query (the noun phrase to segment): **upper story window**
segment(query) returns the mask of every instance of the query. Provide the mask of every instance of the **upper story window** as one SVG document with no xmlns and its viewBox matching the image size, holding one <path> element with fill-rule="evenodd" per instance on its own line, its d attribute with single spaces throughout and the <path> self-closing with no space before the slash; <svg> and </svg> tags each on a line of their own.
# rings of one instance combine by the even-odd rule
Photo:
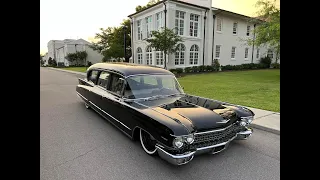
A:
<svg viewBox="0 0 320 180">
<path fill-rule="evenodd" d="M 176 10 L 175 19 L 175 30 L 176 34 L 180 35 L 184 35 L 184 20 L 185 12 L 180 11 Z"/>
<path fill-rule="evenodd" d="M 238 24 L 239 23 L 235 22 L 233 24 L 233 34 L 237 34 Z"/>
<path fill-rule="evenodd" d="M 152 65 L 152 50 L 151 46 L 148 46 L 146 50 L 146 64 L 148 65 Z"/>
<path fill-rule="evenodd" d="M 218 32 L 221 32 L 222 30 L 222 20 L 219 16 L 217 19 L 217 24 L 216 28 Z"/>
<path fill-rule="evenodd" d="M 250 36 L 250 26 L 248 24 L 246 34 L 248 36 Z"/>
<path fill-rule="evenodd" d="M 163 28 L 163 12 L 160 12 L 156 14 L 156 28 L 158 31 L 161 30 L 162 26 Z"/>
<path fill-rule="evenodd" d="M 249 48 L 245 48 L 245 59 L 248 59 L 248 54 Z"/>
<path fill-rule="evenodd" d="M 231 59 L 235 59 L 236 53 L 236 47 L 232 47 L 231 52 Z"/>
<path fill-rule="evenodd" d="M 198 31 L 199 19 L 199 15 L 191 14 L 190 15 L 190 31 L 189 35 L 194 37 L 198 37 Z"/>
<path fill-rule="evenodd" d="M 142 40 L 142 29 L 141 20 L 138 20 L 137 23 L 137 30 L 138 40 Z"/>
<path fill-rule="evenodd" d="M 151 16 L 149 16 L 145 18 L 146 22 L 145 27 L 146 25 L 146 30 L 147 36 L 146 34 L 147 38 L 151 37 L 152 24 L 152 20 Z"/>
<path fill-rule="evenodd" d="M 142 64 L 142 50 L 139 46 L 137 49 L 137 62 L 138 64 Z"/>
</svg>

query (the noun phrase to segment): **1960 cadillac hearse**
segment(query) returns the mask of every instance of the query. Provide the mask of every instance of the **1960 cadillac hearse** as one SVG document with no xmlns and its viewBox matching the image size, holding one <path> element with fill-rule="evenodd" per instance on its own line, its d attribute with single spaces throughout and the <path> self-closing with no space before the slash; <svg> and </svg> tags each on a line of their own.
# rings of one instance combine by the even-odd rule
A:
<svg viewBox="0 0 320 180">
<path fill-rule="evenodd" d="M 232 140 L 237 139 L 246 139 L 252 134 L 252 130 L 248 126 L 253 120 L 254 113 L 247 108 L 201 97 L 185 94 L 174 75 L 169 71 L 162 68 L 124 63 L 98 63 L 89 67 L 87 71 L 87 77 L 83 79 L 79 78 L 79 84 L 76 88 L 77 95 L 83 100 L 86 108 L 91 108 L 107 119 L 115 126 L 132 139 L 139 140 L 144 151 L 150 155 L 157 155 L 169 162 L 176 165 L 181 165 L 190 162 L 196 154 L 205 153 L 210 153 L 214 154 L 220 152 L 225 149 Z"/>
</svg>

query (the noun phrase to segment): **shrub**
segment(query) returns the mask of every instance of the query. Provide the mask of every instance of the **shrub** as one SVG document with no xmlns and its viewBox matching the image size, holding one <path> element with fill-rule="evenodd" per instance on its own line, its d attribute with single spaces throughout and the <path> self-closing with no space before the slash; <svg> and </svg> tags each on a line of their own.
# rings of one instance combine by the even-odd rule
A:
<svg viewBox="0 0 320 180">
<path fill-rule="evenodd" d="M 177 67 L 176 72 L 179 74 L 183 73 L 183 69 L 182 68 L 178 68 Z"/>
<path fill-rule="evenodd" d="M 199 70 L 198 66 L 193 66 L 192 68 L 192 72 L 199 72 Z"/>
<path fill-rule="evenodd" d="M 87 66 L 91 66 L 92 64 L 89 60 L 87 63 Z"/>
<path fill-rule="evenodd" d="M 213 71 L 213 66 L 209 65 L 208 64 L 205 68 L 207 72 L 209 72 Z"/>
<path fill-rule="evenodd" d="M 280 64 L 278 63 L 273 63 L 272 62 L 271 67 L 275 69 L 280 69 Z"/>
<path fill-rule="evenodd" d="M 65 66 L 64 62 L 58 62 L 58 67 L 65 67 Z"/>
<path fill-rule="evenodd" d="M 191 71 L 191 67 L 187 67 L 184 69 L 185 73 L 190 73 Z"/>
<path fill-rule="evenodd" d="M 235 68 L 231 65 L 228 65 L 220 67 L 223 69 L 221 70 L 233 70 Z"/>
<path fill-rule="evenodd" d="M 213 70 L 215 71 L 219 71 L 220 65 L 219 60 L 218 59 L 214 59 L 213 64 Z"/>
<path fill-rule="evenodd" d="M 200 66 L 199 67 L 199 72 L 204 72 L 205 71 L 205 67 L 206 66 L 202 65 Z"/>
<path fill-rule="evenodd" d="M 271 58 L 267 57 L 262 57 L 259 62 L 259 64 L 260 64 L 264 65 L 260 67 L 269 68 L 270 68 L 271 62 Z"/>
</svg>

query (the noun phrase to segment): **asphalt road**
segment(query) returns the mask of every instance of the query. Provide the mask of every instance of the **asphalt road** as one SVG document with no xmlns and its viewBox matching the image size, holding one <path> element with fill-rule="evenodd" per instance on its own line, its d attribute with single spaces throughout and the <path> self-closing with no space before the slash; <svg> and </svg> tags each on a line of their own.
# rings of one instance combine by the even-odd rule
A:
<svg viewBox="0 0 320 180">
<path fill-rule="evenodd" d="M 101 179 L 106 180 L 132 180 L 137 179 L 142 180 L 161 179 L 180 179 L 187 180 L 191 179 L 204 180 L 276 180 L 280 179 L 280 136 L 259 130 L 255 130 L 253 135 L 248 140 L 242 141 L 235 141 L 231 143 L 227 150 L 215 155 L 206 154 L 197 156 L 188 164 L 181 166 L 174 166 L 159 158 L 148 156 L 141 147 L 138 141 L 132 141 L 106 120 L 92 110 L 85 109 L 83 102 L 78 98 L 75 92 L 75 87 L 78 83 L 77 78 L 82 76 L 69 73 L 52 70 L 40 67 L 40 180 L 47 180 L 56 179 L 80 180 L 84 179 L 91 180 Z"/>
</svg>

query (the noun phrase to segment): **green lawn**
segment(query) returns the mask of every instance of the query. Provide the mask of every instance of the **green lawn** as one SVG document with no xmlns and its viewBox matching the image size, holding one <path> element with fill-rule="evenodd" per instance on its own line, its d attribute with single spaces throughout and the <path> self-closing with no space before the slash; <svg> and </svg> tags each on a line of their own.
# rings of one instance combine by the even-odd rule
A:
<svg viewBox="0 0 320 180">
<path fill-rule="evenodd" d="M 246 71 L 224 72 L 204 74 L 192 75 L 185 76 L 178 79 L 185 92 L 195 95 L 209 98 L 241 105 L 262 109 L 278 112 L 280 112 L 280 70 L 279 69 L 275 70 L 256 70 Z"/>
<path fill-rule="evenodd" d="M 74 71 L 81 72 L 86 72 L 86 68 L 88 67 L 66 67 L 62 68 L 59 69 L 61 69 Z"/>
</svg>

